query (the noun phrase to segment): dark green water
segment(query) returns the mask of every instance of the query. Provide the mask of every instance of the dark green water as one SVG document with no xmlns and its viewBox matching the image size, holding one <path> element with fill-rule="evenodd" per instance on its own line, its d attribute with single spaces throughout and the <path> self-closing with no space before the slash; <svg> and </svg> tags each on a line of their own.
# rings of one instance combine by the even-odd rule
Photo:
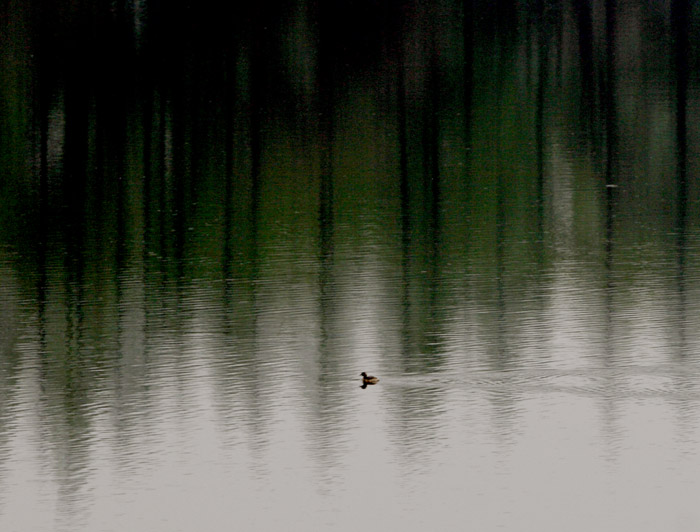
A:
<svg viewBox="0 0 700 532">
<path fill-rule="evenodd" d="M 50 3 L 5 0 L 0 7 L 0 528 L 5 531 L 372 530 L 698 530 L 700 473 L 700 92 L 698 6 L 688 2 L 386 2 L 270 2 L 238 8 L 145 0 L 106 5 L 61 1 Z M 380 384 L 361 389 L 360 371 L 380 376 Z"/>
</svg>

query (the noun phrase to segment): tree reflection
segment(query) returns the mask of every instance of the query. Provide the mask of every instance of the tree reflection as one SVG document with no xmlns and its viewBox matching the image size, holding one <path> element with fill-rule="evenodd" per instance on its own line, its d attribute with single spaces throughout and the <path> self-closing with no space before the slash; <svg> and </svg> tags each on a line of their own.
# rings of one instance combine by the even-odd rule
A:
<svg viewBox="0 0 700 532">
<path fill-rule="evenodd" d="M 548 2 L 495 4 L 480 1 L 327 3 L 302 0 L 230 7 L 154 2 L 98 7 L 76 2 L 13 4 L 3 7 L 0 161 L 6 171 L 0 184 L 0 272 L 3 294 L 0 381 L 14 401 L 29 401 L 20 394 L 22 377 L 35 383 L 39 394 L 28 407 L 40 415 L 34 430 L 54 448 L 54 467 L 69 514 L 81 513 L 72 495 L 90 482 L 91 438 L 100 427 L 124 469 L 143 443 L 152 443 L 211 407 L 225 447 L 245 442 L 258 476 L 267 474 L 274 445 L 298 428 L 322 479 L 343 463 L 359 400 L 388 414 L 386 434 L 407 469 L 430 458 L 431 446 L 444 435 L 443 413 L 474 390 L 486 397 L 495 435 L 510 443 L 525 400 L 527 368 L 538 374 L 595 361 L 607 369 L 604 392 L 586 390 L 603 401 L 611 440 L 619 437 L 618 374 L 629 369 L 634 349 L 658 363 L 669 337 L 682 355 L 694 351 L 700 339 L 688 325 L 697 317 L 690 296 L 697 288 L 693 169 L 697 151 L 689 117 L 699 89 L 691 73 L 697 54 L 690 35 L 696 16 L 687 1 L 674 1 L 666 9 L 633 2 Z M 391 377 L 371 394 L 357 392 L 353 376 L 360 361 Z M 655 345 L 628 333 L 648 321 L 659 329 Z M 10 428 L 15 412 L 0 404 L 0 443 Z M 677 311 L 673 317 L 651 304 L 661 298 Z M 0 447 L 0 461 L 13 453 Z"/>
</svg>

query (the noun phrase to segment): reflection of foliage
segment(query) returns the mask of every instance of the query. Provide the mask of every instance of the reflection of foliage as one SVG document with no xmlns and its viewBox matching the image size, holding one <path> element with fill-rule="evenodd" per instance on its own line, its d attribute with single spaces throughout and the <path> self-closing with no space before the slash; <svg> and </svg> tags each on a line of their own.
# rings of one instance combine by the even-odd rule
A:
<svg viewBox="0 0 700 532">
<path fill-rule="evenodd" d="M 222 266 L 227 276 L 251 278 L 264 274 L 284 249 L 288 260 L 316 255 L 322 157 L 330 157 L 334 226 L 333 237 L 343 242 L 335 257 L 360 253 L 391 235 L 400 235 L 405 268 L 415 280 L 406 297 L 416 305 L 435 304 L 443 268 L 494 280 L 479 297 L 487 299 L 497 280 L 506 286 L 532 282 L 558 258 L 553 250 L 569 238 L 594 256 L 600 253 L 602 200 L 598 175 L 604 164 L 606 120 L 615 120 L 621 133 L 620 152 L 630 161 L 653 148 L 655 164 L 618 169 L 632 193 L 620 195 L 619 211 L 671 212 L 662 218 L 667 226 L 674 221 L 673 167 L 674 133 L 670 117 L 651 102 L 624 96 L 639 79 L 647 87 L 668 78 L 666 58 L 673 52 L 661 38 L 641 44 L 621 32 L 617 46 L 626 59 L 647 51 L 654 60 L 647 65 L 620 60 L 627 70 L 618 74 L 618 115 L 610 119 L 598 102 L 604 78 L 605 30 L 600 14 L 577 2 L 576 28 L 553 3 L 543 2 L 539 13 L 522 4 L 505 11 L 485 2 L 470 3 L 474 20 L 462 19 L 463 3 L 445 0 L 430 7 L 390 2 L 375 10 L 372 2 L 274 2 L 264 7 L 149 3 L 139 12 L 66 1 L 34 9 L 17 2 L 3 22 L 1 101 L 0 155 L 5 175 L 0 185 L 1 241 L 22 246 L 26 255 L 15 264 L 27 290 L 34 290 L 36 268 L 60 253 L 84 254 L 85 260 L 113 264 L 117 271 L 138 264 L 160 268 L 167 277 L 218 278 Z M 642 226 L 629 224 L 619 231 L 633 242 L 649 238 Z M 634 23 L 637 11 L 620 7 L 616 21 L 622 28 Z M 584 65 L 578 54 L 583 30 L 594 37 Z M 411 317 L 414 324 L 441 320 L 429 307 Z M 53 126 L 57 161 L 41 154 Z M 399 137 L 405 144 L 404 183 L 399 184 Z M 422 345 L 433 344 L 438 325 L 420 333 Z M 49 166 L 50 186 L 42 190 L 41 165 Z M 659 12 L 644 12 L 649 24 L 656 25 Z M 78 245 L 69 245 L 78 226 L 83 234 Z M 47 117 L 50 111 L 61 118 L 55 128 Z M 405 93 L 397 97 L 399 68 Z M 39 219 L 51 229 L 42 234 Z M 431 279 L 417 282 L 419 271 Z M 304 271 L 291 271 L 289 282 Z M 469 56 L 472 70 L 462 69 Z M 401 104 L 406 117 L 396 118 Z M 386 258 L 389 270 L 398 264 Z"/>
<path fill-rule="evenodd" d="M 636 67 L 617 73 L 617 116 L 610 116 L 600 101 L 605 41 L 602 20 L 590 19 L 591 48 L 585 66 L 578 56 L 580 35 L 557 10 L 549 9 L 546 32 L 527 8 L 493 9 L 494 2 L 473 2 L 475 20 L 462 20 L 462 2 L 441 1 L 430 7 L 390 2 L 376 11 L 366 2 L 275 2 L 265 8 L 223 8 L 220 3 L 149 2 L 140 15 L 80 2 L 46 3 L 36 12 L 20 1 L 2 19 L 0 98 L 0 279 L 3 323 L 30 333 L 14 334 L 0 343 L 0 389 L 9 389 L 25 352 L 39 353 L 43 400 L 57 413 L 53 424 L 80 445 L 93 422 L 88 408 L 104 394 L 120 406 L 115 424 L 136 440 L 154 417 L 150 381 L 164 378 L 180 401 L 196 378 L 185 373 L 209 363 L 224 423 L 265 440 L 270 382 L 303 376 L 318 443 L 346 413 L 338 383 L 366 350 L 399 373 L 435 373 L 446 367 L 449 353 L 483 358 L 490 369 L 506 370 L 516 358 L 513 346 L 544 343 L 542 318 L 558 283 L 591 292 L 578 300 L 603 310 L 605 274 L 618 283 L 618 293 L 642 298 L 638 287 L 666 270 L 673 253 L 676 130 L 666 101 L 633 87 L 661 86 L 671 98 L 669 49 L 663 39 L 639 43 L 620 33 L 621 64 Z M 620 130 L 618 180 L 612 232 L 604 232 L 605 193 L 601 188 L 610 120 Z M 413 396 L 397 397 L 408 425 L 432 437 L 432 415 L 442 407 L 440 392 L 426 386 Z M 655 59 L 648 64 L 628 61 L 640 47 Z M 645 287 L 655 300 L 663 300 L 668 288 Z M 619 13 L 619 24 L 634 22 L 632 10 Z M 513 409 L 510 396 L 498 408 Z M 423 406 L 426 417 L 409 417 Z M 639 224 L 639 211 L 653 222 Z M 687 149 L 691 165 L 697 150 Z"/>
</svg>

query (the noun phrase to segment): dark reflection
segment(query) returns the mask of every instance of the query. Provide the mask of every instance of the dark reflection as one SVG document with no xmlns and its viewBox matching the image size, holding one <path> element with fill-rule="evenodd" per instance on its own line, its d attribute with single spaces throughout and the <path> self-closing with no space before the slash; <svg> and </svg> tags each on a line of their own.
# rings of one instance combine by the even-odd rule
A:
<svg viewBox="0 0 700 532">
<path fill-rule="evenodd" d="M 616 44 L 615 0 L 608 0 L 605 5 L 606 56 L 605 82 L 602 89 L 602 97 L 605 125 L 605 171 L 604 175 L 605 193 L 605 256 L 607 328 L 607 340 L 608 344 L 613 341 L 612 335 L 613 305 L 612 298 L 614 294 L 613 277 L 615 238 L 615 222 L 616 198 L 618 190 L 618 176 L 619 169 L 616 164 L 618 147 L 617 130 L 617 118 L 615 54 Z M 613 345 L 608 345 L 607 351 L 611 351 Z"/>
<path fill-rule="evenodd" d="M 464 65 L 463 83 L 464 87 L 464 114 L 465 136 L 465 143 L 468 147 L 468 140 L 471 134 L 471 109 L 473 98 L 473 78 L 474 56 L 475 22 L 475 4 L 474 0 L 463 0 L 463 21 L 462 25 Z"/>
<path fill-rule="evenodd" d="M 680 353 L 685 355 L 687 347 L 686 343 L 687 313 L 687 297 L 686 292 L 687 286 L 687 251 L 688 211 L 688 129 L 687 125 L 689 69 L 688 57 L 689 37 L 690 9 L 689 3 L 684 0 L 672 1 L 671 10 L 672 29 L 675 36 L 674 46 L 676 79 L 676 110 L 677 182 L 677 196 L 676 221 L 677 277 L 679 305 L 678 348 Z"/>
<path fill-rule="evenodd" d="M 235 6 L 144 1 L 103 6 L 71 2 L 9 2 L 0 7 L 0 161 L 3 171 L 0 187 L 0 467 L 10 472 L 8 494 L 35 470 L 46 474 L 63 529 L 86 529 L 79 519 L 97 498 L 120 497 L 121 482 L 135 477 L 134 499 L 162 491 L 157 479 L 198 492 L 206 471 L 217 477 L 221 493 L 243 484 L 242 505 L 255 499 L 250 483 L 266 493 L 290 494 L 291 478 L 328 496 L 362 475 L 368 456 L 389 486 L 439 485 L 447 463 L 455 463 L 455 487 L 469 491 L 470 456 L 483 456 L 489 470 L 513 449 L 532 454 L 529 437 L 551 418 L 550 433 L 569 443 L 567 412 L 579 411 L 589 450 L 606 438 L 608 458 L 614 461 L 634 446 L 635 408 L 672 406 L 680 415 L 655 433 L 683 432 L 687 449 L 696 442 L 692 420 L 697 413 L 696 306 L 698 263 L 695 169 L 698 149 L 690 118 L 696 99 L 697 15 L 686 0 L 653 7 L 641 2 L 540 1 L 338 2 L 298 1 Z M 382 385 L 365 394 L 356 390 L 357 367 L 382 374 Z M 653 442 L 639 452 L 652 462 L 648 447 L 667 448 L 674 468 L 693 471 L 675 455 L 677 441 Z M 499 481 L 524 484 L 517 464 Z M 571 448 L 597 467 L 599 458 L 572 444 Z M 31 507 L 55 508 L 37 494 Z"/>
<path fill-rule="evenodd" d="M 588 0 L 577 0 L 573 2 L 576 18 L 578 38 L 578 49 L 580 60 L 581 81 L 582 87 L 583 101 L 589 103 L 593 102 L 591 96 L 595 88 L 594 33 L 593 23 L 592 2 Z"/>
<path fill-rule="evenodd" d="M 617 64 L 617 8 L 615 0 L 608 0 L 605 4 L 605 62 L 604 79 L 601 90 L 603 118 L 605 125 L 605 154 L 604 173 L 605 195 L 605 231 L 604 278 L 605 316 L 603 364 L 608 368 L 614 367 L 615 355 L 617 349 L 619 329 L 617 325 L 617 286 L 616 277 L 617 246 L 619 240 L 616 234 L 616 228 L 618 204 L 617 200 L 622 171 L 618 164 L 618 151 L 620 147 L 618 140 Z M 617 397 L 613 394 L 605 393 L 603 401 L 604 428 L 607 440 L 607 452 L 615 455 L 619 429 Z M 610 371 L 606 376 L 606 389 L 614 389 L 617 385 L 614 372 Z"/>
</svg>

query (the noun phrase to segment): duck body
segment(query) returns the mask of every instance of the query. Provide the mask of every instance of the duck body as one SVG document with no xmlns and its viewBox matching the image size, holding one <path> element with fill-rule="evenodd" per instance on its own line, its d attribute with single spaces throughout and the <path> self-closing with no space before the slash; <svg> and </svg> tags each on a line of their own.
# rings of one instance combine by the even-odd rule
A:
<svg viewBox="0 0 700 532">
<path fill-rule="evenodd" d="M 376 377 L 367 375 L 365 371 L 360 374 L 363 378 L 363 384 L 375 384 L 379 382 L 379 379 Z"/>
</svg>

